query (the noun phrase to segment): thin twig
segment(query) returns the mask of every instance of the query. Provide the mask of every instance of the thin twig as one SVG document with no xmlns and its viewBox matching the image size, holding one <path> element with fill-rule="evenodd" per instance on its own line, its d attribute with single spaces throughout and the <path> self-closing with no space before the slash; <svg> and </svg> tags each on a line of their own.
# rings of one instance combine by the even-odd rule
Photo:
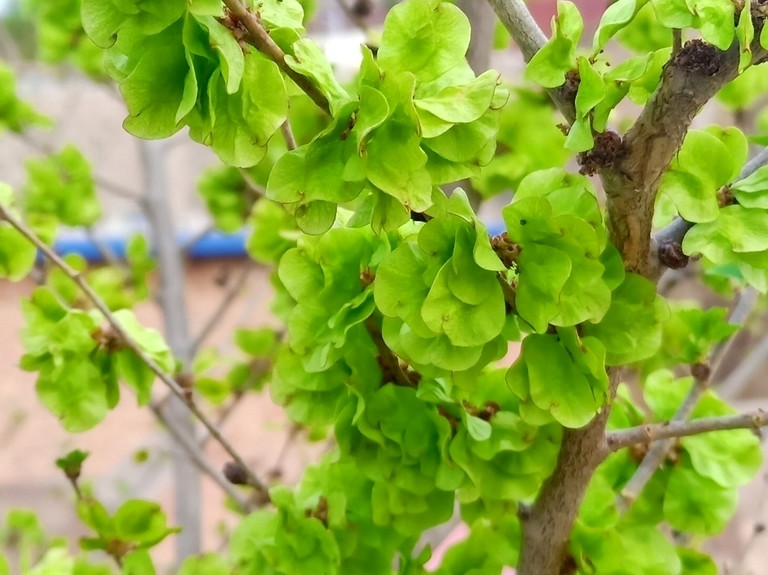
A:
<svg viewBox="0 0 768 575">
<path fill-rule="evenodd" d="M 239 168 L 240 173 L 247 185 L 250 192 L 254 195 L 258 197 L 266 197 L 267 193 L 265 188 L 256 182 L 247 170 L 243 168 Z"/>
<path fill-rule="evenodd" d="M 245 464 L 244 460 L 216 426 L 207 417 L 196 404 L 187 399 L 186 393 L 173 376 L 163 370 L 126 331 L 102 299 L 85 280 L 81 273 L 73 269 L 29 228 L 9 212 L 4 205 L 0 205 L 0 218 L 6 221 L 32 243 L 50 261 L 64 272 L 71 280 L 75 282 L 86 296 L 102 314 L 110 325 L 120 337 L 125 347 L 133 351 L 140 360 L 170 389 L 174 396 L 182 400 L 189 410 L 203 425 L 235 462 L 243 466 L 249 476 L 249 481 L 256 485 L 266 493 L 267 488 L 253 473 Z"/>
<path fill-rule="evenodd" d="M 745 429 L 752 429 L 757 430 L 762 427 L 768 426 L 768 413 L 761 409 L 752 412 L 736 415 L 705 418 L 688 421 L 673 421 L 657 424 L 643 425 L 611 432 L 607 437 L 608 449 L 612 452 L 632 445 L 649 442 L 664 442 L 683 437 L 724 430 Z"/>
<path fill-rule="evenodd" d="M 199 333 L 193 340 L 191 344 L 191 355 L 194 357 L 201 346 L 220 322 L 223 318 L 226 312 L 246 283 L 249 275 L 254 268 L 252 263 L 248 261 L 243 267 L 234 281 L 230 283 L 222 297 L 217 307 L 208 319 Z"/>
<path fill-rule="evenodd" d="M 286 145 L 288 150 L 291 151 L 295 150 L 297 147 L 297 143 L 289 120 L 287 118 L 281 126 L 281 131 L 285 140 Z"/>
<path fill-rule="evenodd" d="M 175 441 L 180 444 L 186 453 L 198 468 L 213 480 L 235 503 L 244 513 L 250 511 L 250 506 L 245 499 L 243 499 L 237 488 L 224 478 L 220 471 L 215 467 L 196 444 L 193 439 L 176 427 L 165 414 L 164 410 L 154 404 L 150 404 L 151 409 L 159 421 L 164 424 Z"/>
<path fill-rule="evenodd" d="M 673 43 L 671 56 L 673 56 L 679 52 L 682 48 L 682 30 L 678 28 L 674 28 L 672 31 L 673 37 Z"/>
<path fill-rule="evenodd" d="M 768 336 L 759 341 L 755 347 L 748 353 L 728 375 L 718 387 L 718 394 L 725 399 L 737 397 L 748 383 L 752 380 L 753 376 L 763 367 L 768 360 Z"/>
<path fill-rule="evenodd" d="M 273 465 L 270 472 L 272 476 L 282 475 L 282 469 L 286 457 L 299 434 L 303 428 L 300 424 L 292 423 L 289 432 L 286 437 Z"/>
<path fill-rule="evenodd" d="M 329 102 L 325 96 L 312 82 L 309 78 L 293 70 L 285 61 L 285 54 L 279 46 L 272 39 L 261 23 L 260 19 L 240 0 L 223 0 L 226 7 L 244 26 L 249 35 L 243 38 L 260 52 L 276 63 L 281 70 L 290 78 L 314 101 L 316 105 L 329 115 L 331 115 Z"/>
<path fill-rule="evenodd" d="M 659 437 L 646 454 L 635 473 L 622 490 L 617 502 L 619 510 L 626 511 L 639 496 L 653 475 L 663 462 L 670 450 L 674 446 L 675 440 Z M 719 343 L 711 352 L 709 366 L 702 370 L 694 370 L 695 379 L 694 384 L 681 405 L 668 425 L 684 424 L 690 416 L 698 402 L 710 386 L 711 376 L 716 372 L 718 367 L 729 347 L 728 341 Z M 741 293 L 728 321 L 735 325 L 743 323 L 754 307 L 757 297 L 755 290 L 746 287 Z"/>
</svg>

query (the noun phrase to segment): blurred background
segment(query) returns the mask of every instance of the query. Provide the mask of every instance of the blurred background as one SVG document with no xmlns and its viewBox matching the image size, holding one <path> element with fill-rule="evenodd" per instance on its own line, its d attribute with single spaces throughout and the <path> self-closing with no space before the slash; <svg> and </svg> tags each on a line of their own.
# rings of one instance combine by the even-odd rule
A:
<svg viewBox="0 0 768 575">
<path fill-rule="evenodd" d="M 220 164 L 213 153 L 181 133 L 163 142 L 140 142 L 121 129 L 126 108 L 112 83 L 92 79 L 72 63 L 42 64 L 38 58 L 40 31 L 16 0 L 0 0 L 0 57 L 15 71 L 18 95 L 54 122 L 52 127 L 0 134 L 0 179 L 21 191 L 28 177 L 24 162 L 73 143 L 91 163 L 98 197 L 103 206 L 103 218 L 90 228 L 61 229 L 56 246 L 61 253 L 76 253 L 97 265 L 115 265 L 134 234 L 156 235 L 142 200 L 152 187 L 160 189 L 168 204 L 159 207 L 161 225 L 173 230 L 182 272 L 175 301 L 187 324 L 175 347 L 206 349 L 213 363 L 240 353 L 231 335 L 237 328 L 279 327 L 269 312 L 271 293 L 268 269 L 247 258 L 245 215 L 228 221 L 225 234 L 209 209 L 216 201 L 201 188 L 200 177 Z M 35 510 L 48 533 L 67 536 L 74 542 L 85 533 L 75 513 L 71 488 L 53 461 L 75 447 L 90 452 L 83 476 L 111 509 L 129 496 L 158 500 L 173 519 L 180 502 L 186 501 L 199 521 L 200 549 L 221 549 L 238 515 L 226 508 L 223 491 L 208 478 L 199 479 L 151 411 L 137 407 L 132 400 L 124 400 L 96 430 L 69 435 L 35 397 L 35 376 L 17 368 L 23 352 L 18 335 L 23 323 L 20 302 L 37 284 L 34 276 L 18 283 L 0 282 L 0 521 L 12 507 Z M 209 404 L 212 415 L 258 475 L 295 483 L 304 468 L 329 448 L 325 438 L 311 438 L 288 422 L 266 392 L 237 394 L 222 405 Z M 359 45 L 375 35 L 394 0 L 318 0 L 307 30 L 323 48 L 342 79 L 352 80 L 359 64 Z M 767 574 L 768 546 L 759 536 L 768 517 L 765 470 L 743 491 L 738 516 L 728 530 L 709 545 L 722 565 Z M 763 375 L 768 354 L 763 317 L 755 318 L 726 356 L 721 373 L 726 374 L 739 367 L 738 377 L 728 379 L 727 394 L 739 408 L 767 407 L 768 386 Z M 462 5 L 475 21 L 477 67 L 498 69 L 511 81 L 520 80 L 524 64 L 514 45 L 490 52 L 497 24 L 481 0 L 470 0 Z M 661 286 L 672 297 L 699 299 L 704 306 L 724 302 L 713 292 L 693 287 L 685 272 L 667 275 Z M 151 297 L 135 307 L 141 321 L 162 330 L 174 319 Z M 585 20 L 585 38 L 588 42 L 608 2 L 600 0 L 577 0 Z M 555 0 L 532 0 L 528 5 L 547 34 L 556 7 Z M 716 103 L 707 108 L 696 124 L 733 123 L 734 113 Z M 490 225 L 499 223 L 499 209 L 509 198 L 510 188 L 484 205 L 481 212 Z M 177 551 L 172 537 L 161 545 L 155 557 L 159 565 L 172 566 Z M 228 458 L 212 443 L 204 448 L 208 457 L 220 469 Z M 748 129 L 756 129 L 756 113 L 739 109 L 737 120 Z M 531 161 L 531 169 L 548 166 L 529 159 L 535 152 L 522 150 L 520 162 Z M 150 275 L 150 286 L 156 290 L 164 280 L 157 272 Z M 534 133 L 519 133 L 517 137 L 536 146 Z M 166 401 L 159 389 L 155 402 Z M 551 130 L 559 119 L 551 113 Z"/>
</svg>

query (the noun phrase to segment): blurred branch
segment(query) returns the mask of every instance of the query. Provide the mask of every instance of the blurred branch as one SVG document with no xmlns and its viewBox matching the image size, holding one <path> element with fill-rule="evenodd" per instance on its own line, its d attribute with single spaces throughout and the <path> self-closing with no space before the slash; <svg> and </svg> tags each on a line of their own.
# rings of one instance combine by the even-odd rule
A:
<svg viewBox="0 0 768 575">
<path fill-rule="evenodd" d="M 241 511 L 246 512 L 250 511 L 250 506 L 247 501 L 243 499 L 239 491 L 228 481 L 224 477 L 219 470 L 216 469 L 198 445 L 186 434 L 184 430 L 179 429 L 174 422 L 169 419 L 162 408 L 154 404 L 150 404 L 151 409 L 159 421 L 164 424 L 173 438 L 183 449 L 200 471 L 204 473 L 209 477 L 231 498 Z"/>
<path fill-rule="evenodd" d="M 755 411 L 737 415 L 705 418 L 688 421 L 673 421 L 657 424 L 645 425 L 614 431 L 607 435 L 607 446 L 610 452 L 641 443 L 673 440 L 682 437 L 724 430 L 745 429 L 751 429 L 758 430 L 762 427 L 768 426 L 768 413 L 761 409 Z"/>
<path fill-rule="evenodd" d="M 281 125 L 281 131 L 285 141 L 287 149 L 291 152 L 297 148 L 297 143 L 289 120 L 287 118 Z"/>
<path fill-rule="evenodd" d="M 755 347 L 744 357 L 718 387 L 719 394 L 725 399 L 737 397 L 744 388 L 751 380 L 756 373 L 763 367 L 768 360 L 768 336 L 759 341 Z"/>
<path fill-rule="evenodd" d="M 197 405 L 187 399 L 185 392 L 173 376 L 163 370 L 128 333 L 106 304 L 87 282 L 79 271 L 73 269 L 29 228 L 9 212 L 4 206 L 0 204 L 0 218 L 6 221 L 26 238 L 54 265 L 63 271 L 81 290 L 85 295 L 102 314 L 108 323 L 120 337 L 124 346 L 132 351 L 171 391 L 175 397 L 182 399 L 189 410 L 203 425 L 228 454 L 237 462 L 245 466 L 244 461 L 232 444 L 224 437 L 220 431 L 200 409 Z M 266 486 L 258 480 L 249 469 L 253 481 L 266 493 Z"/>
<path fill-rule="evenodd" d="M 191 358 L 195 356 L 201 346 L 224 317 L 227 311 L 245 285 L 250 274 L 255 267 L 252 261 L 248 261 L 243 266 L 235 280 L 230 282 L 217 307 L 205 323 L 198 335 L 194 337 L 190 346 L 190 352 Z"/>
<path fill-rule="evenodd" d="M 169 188 L 166 175 L 166 149 L 162 143 L 140 140 L 138 144 L 144 179 L 145 209 L 157 257 L 160 279 L 160 299 L 166 335 L 170 348 L 181 364 L 182 375 L 189 368 L 192 358 L 190 346 L 185 283 L 186 277 L 182 253 L 176 242 L 175 229 L 169 198 Z M 174 454 L 173 465 L 176 522 L 184 529 L 176 540 L 178 562 L 189 556 L 200 553 L 202 549 L 202 511 L 200 474 L 194 461 L 181 454 Z M 179 435 L 184 435 L 194 442 L 196 433 L 195 423 L 185 405 L 190 400 L 186 398 L 171 398 L 168 405 L 167 422 L 172 423 Z"/>
</svg>

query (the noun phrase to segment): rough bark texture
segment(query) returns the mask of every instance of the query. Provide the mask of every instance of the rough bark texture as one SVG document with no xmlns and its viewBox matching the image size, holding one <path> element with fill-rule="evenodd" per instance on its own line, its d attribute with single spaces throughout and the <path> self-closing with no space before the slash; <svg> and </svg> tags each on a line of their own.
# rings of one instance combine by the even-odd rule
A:
<svg viewBox="0 0 768 575">
<path fill-rule="evenodd" d="M 518 575 L 558 575 L 569 572 L 562 568 L 571 563 L 568 553 L 568 543 L 573 525 L 586 489 L 595 470 L 604 457 L 605 447 L 605 428 L 610 409 L 607 407 L 583 429 L 565 430 L 556 468 L 543 485 L 536 501 L 523 518 L 523 537 L 520 560 L 517 569 Z M 615 390 L 619 380 L 618 370 L 613 369 L 610 381 L 611 389 Z"/>
<path fill-rule="evenodd" d="M 651 249 L 651 229 L 655 197 L 662 177 L 673 157 L 680 147 L 693 119 L 705 103 L 711 99 L 723 85 L 737 76 L 739 49 L 735 43 L 726 53 L 699 40 L 691 40 L 665 65 L 660 86 L 624 139 L 625 155 L 617 169 L 602 170 L 600 174 L 608 197 L 608 223 L 612 241 L 622 254 L 627 269 L 650 278 L 658 277 L 659 265 Z"/>
</svg>

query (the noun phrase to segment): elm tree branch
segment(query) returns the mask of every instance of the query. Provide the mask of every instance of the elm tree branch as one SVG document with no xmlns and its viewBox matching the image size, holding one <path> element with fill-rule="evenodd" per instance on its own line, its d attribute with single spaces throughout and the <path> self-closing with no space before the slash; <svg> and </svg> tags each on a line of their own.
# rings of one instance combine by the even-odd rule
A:
<svg viewBox="0 0 768 575">
<path fill-rule="evenodd" d="M 725 52 L 700 40 L 692 40 L 685 44 L 668 62 L 664 68 L 659 86 L 623 139 L 623 156 L 617 167 L 602 169 L 600 173 L 607 197 L 608 224 L 612 242 L 622 253 L 627 269 L 657 280 L 660 270 L 657 254 L 651 248 L 651 232 L 655 198 L 661 179 L 674 155 L 680 147 L 693 119 L 704 105 L 726 84 L 738 75 L 739 48 L 736 42 Z M 766 52 L 757 42 L 752 45 L 755 65 L 765 60 Z"/>
<path fill-rule="evenodd" d="M 287 149 L 291 152 L 297 148 L 297 143 L 289 120 L 287 118 L 281 126 L 281 131 L 285 141 Z"/>
<path fill-rule="evenodd" d="M 330 116 L 330 107 L 327 99 L 317 87 L 313 84 L 309 78 L 297 72 L 290 67 L 285 60 L 285 52 L 273 41 L 268 32 L 263 26 L 257 14 L 253 12 L 240 0 L 224 0 L 225 5 L 231 14 L 235 16 L 244 26 L 249 35 L 243 38 L 260 52 L 269 58 L 310 97 L 317 106 Z"/>
<path fill-rule="evenodd" d="M 229 441 L 223 436 L 221 432 L 200 409 L 197 405 L 187 399 L 185 391 L 173 377 L 159 366 L 128 333 L 103 300 L 86 281 L 81 273 L 71 267 L 30 229 L 22 222 L 10 213 L 4 206 L 0 205 L 0 219 L 6 221 L 26 238 L 53 264 L 62 270 L 81 290 L 85 295 L 102 314 L 110 325 L 120 337 L 126 348 L 134 352 L 139 359 L 170 389 L 173 395 L 184 401 L 189 410 L 203 425 L 235 462 L 243 466 L 248 473 L 250 482 L 266 493 L 267 488 L 253 473 L 246 465 L 243 459 Z"/>
<path fill-rule="evenodd" d="M 768 413 L 761 409 L 751 412 L 737 415 L 705 418 L 688 421 L 672 421 L 664 423 L 649 425 L 643 425 L 611 432 L 607 437 L 607 443 L 611 453 L 634 444 L 672 440 L 682 437 L 723 430 L 746 429 L 752 429 L 757 430 L 768 425 Z"/>
</svg>

